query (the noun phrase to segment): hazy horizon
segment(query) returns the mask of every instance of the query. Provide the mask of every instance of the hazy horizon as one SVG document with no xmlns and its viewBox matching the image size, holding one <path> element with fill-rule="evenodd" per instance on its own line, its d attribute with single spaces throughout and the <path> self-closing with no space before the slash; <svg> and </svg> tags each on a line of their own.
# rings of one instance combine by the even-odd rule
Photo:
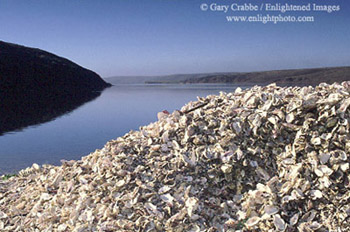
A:
<svg viewBox="0 0 350 232">
<path fill-rule="evenodd" d="M 333 68 L 350 67 L 350 65 L 346 65 L 344 66 L 330 66 L 316 67 L 312 67 L 302 68 L 304 67 L 296 68 L 277 69 L 267 70 L 259 70 L 245 71 L 239 72 L 241 71 L 215 71 L 209 72 L 189 73 L 173 73 L 161 75 L 120 75 L 108 76 L 106 77 L 102 76 L 102 78 L 106 79 L 116 77 L 159 77 L 166 76 L 185 75 L 198 75 L 202 74 L 221 73 L 242 73 L 259 72 L 278 71 L 290 70 L 299 69 L 312 69 L 329 68 Z"/>
<path fill-rule="evenodd" d="M 158 76 L 184 74 L 226 72 L 248 72 L 308 68 L 350 66 L 350 28 L 348 24 L 350 17 L 350 3 L 339 0 L 327 1 L 318 4 L 340 5 L 340 11 L 331 13 L 323 12 L 314 12 L 307 14 L 315 17 L 315 22 L 309 23 L 230 23 L 225 20 L 225 16 L 234 14 L 200 10 L 201 3 L 231 4 L 235 2 L 230 0 L 205 1 L 195 0 L 132 0 L 128 1 L 118 0 L 95 1 L 91 0 L 63 0 L 59 1 L 49 0 L 0 0 L 0 40 L 41 49 L 66 58 L 97 73 L 104 78 L 116 76 Z M 286 0 L 285 3 L 308 4 L 310 0 Z M 261 4 L 261 0 L 245 0 L 238 3 Z M 238 15 L 251 15 L 253 12 L 234 12 Z M 266 1 L 270 3 L 277 3 L 271 0 Z M 300 15 L 300 12 L 292 14 Z"/>
</svg>

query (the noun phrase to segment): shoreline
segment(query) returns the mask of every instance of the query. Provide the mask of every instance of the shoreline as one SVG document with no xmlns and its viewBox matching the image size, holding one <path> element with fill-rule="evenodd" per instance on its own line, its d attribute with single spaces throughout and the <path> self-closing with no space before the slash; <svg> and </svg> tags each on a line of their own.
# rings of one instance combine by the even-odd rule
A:
<svg viewBox="0 0 350 232">
<path fill-rule="evenodd" d="M 142 127 L 137 131 L 132 131 L 114 140 L 108 141 L 104 147 L 76 161 L 64 161 L 61 166 L 35 165 L 4 182 L 10 189 L 0 192 L 0 230 L 23 230 L 25 220 L 29 227 L 41 230 L 49 228 L 54 231 L 79 230 L 130 230 L 145 229 L 170 230 L 176 228 L 180 231 L 214 229 L 221 232 L 228 229 L 248 231 L 257 229 L 261 231 L 295 229 L 348 229 L 348 222 L 340 220 L 347 212 L 337 214 L 339 198 L 350 192 L 350 186 L 346 185 L 350 174 L 348 153 L 350 148 L 347 135 L 350 129 L 350 81 L 340 84 L 321 84 L 315 87 L 280 87 L 272 84 L 264 87 L 256 86 L 244 90 L 237 88 L 234 92 L 208 96 L 187 104 L 180 110 L 172 113 L 162 112 L 158 114 L 158 121 Z"/>
</svg>

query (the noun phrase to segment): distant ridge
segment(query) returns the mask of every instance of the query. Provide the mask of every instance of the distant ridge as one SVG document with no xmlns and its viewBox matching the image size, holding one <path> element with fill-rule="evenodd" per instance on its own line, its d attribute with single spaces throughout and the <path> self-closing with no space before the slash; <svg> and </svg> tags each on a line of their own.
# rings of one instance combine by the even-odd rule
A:
<svg viewBox="0 0 350 232">
<path fill-rule="evenodd" d="M 199 83 L 236 84 L 244 85 L 247 84 L 249 85 L 254 84 L 266 85 L 272 83 L 276 83 L 280 85 L 316 85 L 323 82 L 329 83 L 346 81 L 350 81 L 350 66 L 344 67 L 330 67 L 320 68 L 298 69 L 279 70 L 251 72 L 234 72 L 212 73 L 188 74 L 180 74 L 163 76 L 125 77 L 116 77 L 106 78 L 106 80 L 116 84 L 126 83 L 151 84 L 167 84 L 182 83 L 180 84 Z"/>
<path fill-rule="evenodd" d="M 204 77 L 210 75 L 212 75 L 229 74 L 225 72 L 222 73 L 208 73 L 186 74 L 178 74 L 159 76 L 118 76 L 103 78 L 107 81 L 114 84 L 138 84 L 163 83 L 179 83 L 187 80 L 191 78 L 199 78 Z"/>
<path fill-rule="evenodd" d="M 265 84 L 276 83 L 280 85 L 316 85 L 323 82 L 328 83 L 340 82 L 345 81 L 350 81 L 350 67 L 328 67 L 326 68 L 300 69 L 283 70 L 279 70 L 258 72 L 236 73 L 216 75 L 208 75 L 204 77 L 198 78 L 190 78 L 182 82 L 184 83 L 221 83 L 244 84 Z"/>
</svg>

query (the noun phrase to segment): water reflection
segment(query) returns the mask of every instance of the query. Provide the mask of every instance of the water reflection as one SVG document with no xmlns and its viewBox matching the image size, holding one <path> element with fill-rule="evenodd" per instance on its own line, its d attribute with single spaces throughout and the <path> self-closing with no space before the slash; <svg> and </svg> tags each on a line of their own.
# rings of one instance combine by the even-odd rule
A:
<svg viewBox="0 0 350 232">
<path fill-rule="evenodd" d="M 116 85 L 103 91 L 100 97 L 87 103 L 70 113 L 61 116 L 55 120 L 35 126 L 29 127 L 19 132 L 7 133 L 0 137 L 0 175 L 4 173 L 12 173 L 32 165 L 34 163 L 59 165 L 61 159 L 69 160 L 74 159 L 76 160 L 94 151 L 103 147 L 107 141 L 111 140 L 123 135 L 131 130 L 138 130 L 140 126 L 146 125 L 157 120 L 157 112 L 164 110 L 173 111 L 180 108 L 190 101 L 195 101 L 197 96 L 204 97 L 211 94 L 217 94 L 221 91 L 230 92 L 234 91 L 237 86 L 229 85 L 198 84 L 194 85 L 190 85 Z"/>
<path fill-rule="evenodd" d="M 62 96 L 48 94 L 44 96 L 38 96 L 34 94 L 13 93 L 9 92 L 0 92 L 0 135 L 14 131 L 20 131 L 27 127 L 44 123 L 51 121 L 76 109 L 84 104 L 93 100 L 100 96 L 102 92 L 93 92 L 82 94 L 80 93 L 76 95 L 67 94 Z"/>
</svg>

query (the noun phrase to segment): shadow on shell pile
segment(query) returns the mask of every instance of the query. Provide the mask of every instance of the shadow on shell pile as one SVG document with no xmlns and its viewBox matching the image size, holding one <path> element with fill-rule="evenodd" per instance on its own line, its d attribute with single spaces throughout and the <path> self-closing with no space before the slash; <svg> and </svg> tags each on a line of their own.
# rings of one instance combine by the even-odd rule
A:
<svg viewBox="0 0 350 232">
<path fill-rule="evenodd" d="M 350 82 L 332 85 L 322 84 L 316 87 L 279 87 L 273 84 L 265 87 L 255 87 L 245 90 L 238 89 L 233 93 L 222 93 L 218 96 L 209 96 L 190 103 L 171 114 L 160 113 L 158 121 L 109 142 L 103 148 L 77 161 L 64 161 L 62 166 L 36 165 L 21 171 L 18 177 L 14 177 L 0 183 L 0 231 L 238 231 L 350 231 L 349 153 L 350 149 L 349 128 Z"/>
</svg>

